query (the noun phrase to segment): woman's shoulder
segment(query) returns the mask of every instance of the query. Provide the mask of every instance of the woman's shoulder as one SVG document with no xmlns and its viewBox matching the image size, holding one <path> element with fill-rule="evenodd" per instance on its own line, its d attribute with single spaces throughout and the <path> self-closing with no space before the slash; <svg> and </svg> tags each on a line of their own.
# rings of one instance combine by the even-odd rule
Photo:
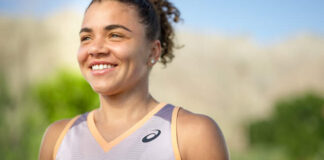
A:
<svg viewBox="0 0 324 160">
<path fill-rule="evenodd" d="M 217 135 L 222 136 L 221 130 L 218 125 L 211 117 L 207 116 L 208 115 L 194 113 L 185 109 L 181 108 L 179 111 L 177 120 L 178 128 L 180 131 L 184 131 L 185 136 L 201 136 L 211 138 L 216 138 L 213 136 Z"/>
<path fill-rule="evenodd" d="M 56 142 L 58 139 L 60 135 L 66 126 L 72 119 L 63 119 L 65 120 L 60 120 L 55 122 L 50 125 L 49 126 L 46 130 L 43 137 L 41 146 L 40 150 L 39 159 L 42 160 L 47 160 L 52 159 L 54 149 Z"/>
<path fill-rule="evenodd" d="M 74 125 L 80 118 L 85 119 L 87 119 L 87 115 L 91 112 L 93 111 L 93 110 L 76 116 L 72 118 L 67 119 L 59 120 L 49 125 L 46 130 L 43 136 L 43 137 L 40 150 L 39 157 L 40 160 L 46 160 L 53 159 L 54 152 L 56 152 L 58 148 L 66 133 L 69 131 L 70 127 Z"/>
<path fill-rule="evenodd" d="M 193 113 L 185 109 L 181 108 L 178 113 L 177 124 L 178 139 L 179 147 L 182 158 L 187 160 L 194 159 L 211 159 L 228 160 L 228 153 L 224 138 L 221 130 L 218 125 L 213 119 L 206 115 Z"/>
</svg>

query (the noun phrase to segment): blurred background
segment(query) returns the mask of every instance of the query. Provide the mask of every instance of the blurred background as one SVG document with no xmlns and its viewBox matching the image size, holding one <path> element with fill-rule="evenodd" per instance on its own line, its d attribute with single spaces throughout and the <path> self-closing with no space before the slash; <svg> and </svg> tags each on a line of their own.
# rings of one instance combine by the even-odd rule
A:
<svg viewBox="0 0 324 160">
<path fill-rule="evenodd" d="M 297 1 L 293 0 L 274 0 L 270 1 L 250 0 L 241 1 L 237 0 L 228 1 L 216 0 L 175 0 L 171 1 L 180 9 L 184 20 L 175 27 L 177 33 L 176 43 L 183 48 L 175 50 L 176 58 L 165 68 L 161 65 L 156 65 L 151 74 L 150 90 L 158 100 L 178 105 L 197 113 L 207 114 L 217 122 L 223 131 L 233 160 L 324 160 L 324 14 L 324 1 L 320 0 Z M 98 107 L 98 97 L 84 80 L 79 72 L 76 58 L 79 42 L 78 34 L 84 11 L 90 1 L 86 0 L 29 0 L 0 0 L 0 153 L 5 160 L 28 159 L 37 159 L 42 136 L 49 124 L 59 119 L 69 118 Z"/>
</svg>

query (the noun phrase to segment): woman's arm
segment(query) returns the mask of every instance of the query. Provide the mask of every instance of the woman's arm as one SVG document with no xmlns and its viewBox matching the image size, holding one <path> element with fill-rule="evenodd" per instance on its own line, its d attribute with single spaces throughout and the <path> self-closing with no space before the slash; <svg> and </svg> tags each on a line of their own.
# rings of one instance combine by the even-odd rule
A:
<svg viewBox="0 0 324 160">
<path fill-rule="evenodd" d="M 52 124 L 47 128 L 42 140 L 42 142 L 39 155 L 39 160 L 52 160 L 53 158 L 53 153 L 56 142 L 61 133 L 66 125 L 70 120 L 71 119 L 64 119 L 66 120 L 62 120 L 55 122 Z"/>
<path fill-rule="evenodd" d="M 178 114 L 177 126 L 179 148 L 182 160 L 195 160 L 199 159 L 204 160 L 228 160 L 229 158 L 227 149 L 224 138 L 220 129 L 214 120 L 209 117 L 204 115 L 194 114 L 188 111 L 181 109 Z"/>
</svg>

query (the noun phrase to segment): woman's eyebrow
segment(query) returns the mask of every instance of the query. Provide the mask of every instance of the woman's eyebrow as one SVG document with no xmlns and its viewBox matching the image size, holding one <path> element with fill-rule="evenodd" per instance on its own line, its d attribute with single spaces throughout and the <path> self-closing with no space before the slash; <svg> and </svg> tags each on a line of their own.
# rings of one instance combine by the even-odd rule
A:
<svg viewBox="0 0 324 160">
<path fill-rule="evenodd" d="M 123 29 L 127 31 L 132 32 L 130 29 L 122 25 L 114 24 L 110 25 L 109 25 L 105 27 L 104 26 L 104 30 L 109 31 L 119 28 Z M 82 28 L 79 33 L 80 34 L 83 32 L 90 32 L 90 33 L 94 31 L 90 28 L 84 27 L 86 28 Z"/>
<path fill-rule="evenodd" d="M 79 33 L 80 34 L 83 32 L 92 32 L 92 29 L 88 28 L 84 27 L 86 28 L 82 28 Z"/>
<path fill-rule="evenodd" d="M 114 30 L 115 29 L 120 28 L 130 32 L 132 32 L 130 29 L 122 25 L 114 24 L 110 25 L 109 25 L 104 28 L 106 31 Z"/>
</svg>

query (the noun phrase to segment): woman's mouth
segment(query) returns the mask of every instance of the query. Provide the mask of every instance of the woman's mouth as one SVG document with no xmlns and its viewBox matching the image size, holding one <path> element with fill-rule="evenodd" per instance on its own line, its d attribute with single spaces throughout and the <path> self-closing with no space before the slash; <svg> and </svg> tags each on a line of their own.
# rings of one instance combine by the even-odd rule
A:
<svg viewBox="0 0 324 160">
<path fill-rule="evenodd" d="M 94 63 L 89 66 L 89 70 L 90 69 L 92 74 L 95 75 L 103 75 L 108 73 L 114 70 L 118 65 L 116 64 L 101 62 L 102 63 L 98 62 L 100 63 L 96 62 L 98 63 Z"/>
<path fill-rule="evenodd" d="M 108 64 L 95 64 L 97 65 L 92 65 L 91 68 L 93 71 L 101 70 L 113 68 L 117 66 L 118 65 Z"/>
</svg>

